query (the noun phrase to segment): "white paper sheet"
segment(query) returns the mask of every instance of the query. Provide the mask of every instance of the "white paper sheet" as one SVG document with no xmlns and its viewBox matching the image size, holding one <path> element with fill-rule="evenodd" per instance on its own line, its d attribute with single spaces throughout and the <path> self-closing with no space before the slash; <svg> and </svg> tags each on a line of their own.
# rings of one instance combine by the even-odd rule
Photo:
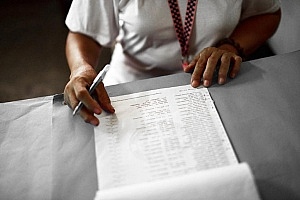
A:
<svg viewBox="0 0 300 200">
<path fill-rule="evenodd" d="M 98 184 L 99 190 L 103 190 L 116 187 L 158 180 L 193 173 L 207 169 L 236 164 L 237 160 L 229 140 L 207 89 L 203 88 L 196 89 L 188 85 L 185 86 L 166 88 L 110 98 L 116 110 L 114 115 L 102 113 L 99 117 L 101 125 L 95 128 L 95 135 L 97 164 Z"/>
<path fill-rule="evenodd" d="M 96 163 L 95 156 L 94 135 L 93 126 L 84 122 L 79 115 L 72 117 L 72 110 L 66 105 L 62 105 L 62 99 L 59 99 L 53 103 L 52 148 L 52 163 L 53 167 L 52 174 L 53 183 L 52 190 L 52 200 L 86 200 L 94 198 L 95 191 L 97 190 Z"/>
<path fill-rule="evenodd" d="M 51 144 L 52 96 L 37 98 L 0 104 L 0 199 L 29 200 L 51 200 L 52 177 Z"/>
<path fill-rule="evenodd" d="M 216 168 L 176 177 L 162 180 L 131 185 L 105 190 L 98 191 L 94 200 L 170 200 L 168 199 L 177 200 L 251 200 L 256 200 L 260 199 L 249 167 L 246 163 L 241 164 L 236 164 L 224 167 Z"/>
</svg>

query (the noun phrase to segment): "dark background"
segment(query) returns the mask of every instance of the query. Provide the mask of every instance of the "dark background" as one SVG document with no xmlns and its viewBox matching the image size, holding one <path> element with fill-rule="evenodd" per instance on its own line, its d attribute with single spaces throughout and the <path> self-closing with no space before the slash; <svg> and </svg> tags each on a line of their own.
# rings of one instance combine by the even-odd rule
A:
<svg viewBox="0 0 300 200">
<path fill-rule="evenodd" d="M 69 78 L 69 71 L 65 55 L 65 42 L 68 30 L 65 24 L 65 18 L 72 0 L 0 0 L 0 102 L 4 102 L 62 93 Z M 108 61 L 110 52 L 104 51 L 104 59 L 100 64 Z"/>
<path fill-rule="evenodd" d="M 3 102 L 28 98 L 47 95 L 58 93 L 62 93 L 65 85 L 68 79 L 69 73 L 65 56 L 65 40 L 68 31 L 64 23 L 64 19 L 68 8 L 67 2 L 55 0 L 3 0 L 0 3 L 0 101 Z"/>
</svg>

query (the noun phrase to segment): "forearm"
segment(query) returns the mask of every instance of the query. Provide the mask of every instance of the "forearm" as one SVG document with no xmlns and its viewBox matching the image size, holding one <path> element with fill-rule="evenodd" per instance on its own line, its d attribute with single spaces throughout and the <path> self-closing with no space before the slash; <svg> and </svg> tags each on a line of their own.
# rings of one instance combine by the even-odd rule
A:
<svg viewBox="0 0 300 200">
<path fill-rule="evenodd" d="M 80 71 L 89 70 L 93 70 L 97 66 L 101 50 L 101 46 L 95 41 L 87 36 L 77 33 L 69 32 L 66 43 L 66 55 L 68 64 L 71 72 L 71 76 L 76 73 Z"/>
<path fill-rule="evenodd" d="M 230 38 L 232 39 L 240 45 L 243 49 L 246 56 L 251 54 L 252 53 L 259 47 L 269 39 L 275 32 L 279 24 L 281 16 L 281 12 L 279 9 L 278 11 L 274 13 L 261 15 L 248 18 L 243 21 L 239 24 L 231 35 Z"/>
</svg>

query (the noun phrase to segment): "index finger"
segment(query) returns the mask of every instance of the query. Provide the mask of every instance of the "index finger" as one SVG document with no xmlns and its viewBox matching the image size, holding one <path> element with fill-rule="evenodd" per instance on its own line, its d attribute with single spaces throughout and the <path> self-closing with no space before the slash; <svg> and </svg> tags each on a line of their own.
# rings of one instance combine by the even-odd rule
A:
<svg viewBox="0 0 300 200">
<path fill-rule="evenodd" d="M 87 109 L 91 112 L 98 114 L 102 113 L 101 112 L 101 108 L 99 104 L 95 101 L 89 93 L 87 89 L 87 88 L 80 86 L 76 87 L 75 87 L 74 91 L 76 96 L 78 100 L 82 102 Z"/>
</svg>

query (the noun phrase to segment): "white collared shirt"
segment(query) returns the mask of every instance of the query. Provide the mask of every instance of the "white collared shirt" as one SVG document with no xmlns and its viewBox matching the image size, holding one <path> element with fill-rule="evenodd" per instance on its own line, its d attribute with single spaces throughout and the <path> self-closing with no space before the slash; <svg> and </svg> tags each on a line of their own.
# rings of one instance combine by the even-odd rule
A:
<svg viewBox="0 0 300 200">
<path fill-rule="evenodd" d="M 66 24 L 71 31 L 85 34 L 95 39 L 100 45 L 108 47 L 114 46 L 114 50 L 111 62 L 111 68 L 104 81 L 105 85 L 110 85 L 163 75 L 181 72 L 181 52 L 179 43 L 177 39 L 167 0 L 74 0 L 66 20 Z M 220 40 L 230 35 L 240 21 L 251 16 L 266 13 L 276 12 L 280 7 L 280 0 L 199 0 L 198 3 L 196 17 L 191 39 L 189 52 L 191 57 L 200 52 L 203 48 L 212 46 Z M 183 22 L 184 20 L 187 0 L 178 0 Z"/>
</svg>

